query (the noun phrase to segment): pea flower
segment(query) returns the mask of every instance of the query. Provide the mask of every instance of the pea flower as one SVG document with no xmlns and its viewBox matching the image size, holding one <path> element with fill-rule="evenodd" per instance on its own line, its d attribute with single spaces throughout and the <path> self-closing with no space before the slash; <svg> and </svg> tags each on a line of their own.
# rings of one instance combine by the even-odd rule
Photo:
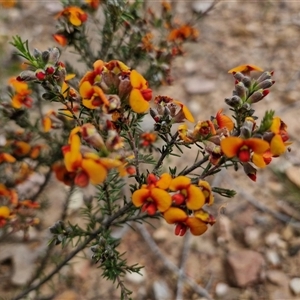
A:
<svg viewBox="0 0 300 300">
<path fill-rule="evenodd" d="M 137 70 L 132 70 L 130 74 L 130 82 L 132 86 L 132 89 L 129 96 L 129 104 L 133 111 L 137 113 L 143 113 L 148 110 L 150 106 L 149 102 L 152 98 L 152 90 L 148 88 L 148 83 L 143 76 L 136 71 Z"/>
<path fill-rule="evenodd" d="M 171 180 L 171 182 L 169 188 L 172 191 L 177 192 L 172 197 L 173 203 L 178 206 L 184 204 L 186 204 L 187 208 L 191 210 L 196 210 L 201 208 L 205 203 L 205 197 L 201 189 L 191 183 L 191 179 L 185 176 L 179 176 Z"/>
<path fill-rule="evenodd" d="M 149 174 L 147 180 L 148 185 L 143 185 L 140 189 L 136 190 L 132 195 L 132 200 L 133 204 L 137 207 L 142 207 L 142 211 L 145 212 L 145 211 L 150 215 L 154 215 L 158 209 L 160 212 L 164 212 L 172 205 L 172 200 L 170 194 L 166 191 L 168 188 L 171 181 L 171 176 L 165 172 L 158 180 L 154 174 Z"/>
<path fill-rule="evenodd" d="M 31 108 L 33 100 L 28 96 L 31 94 L 31 90 L 28 88 L 28 84 L 27 83 L 18 81 L 16 78 L 11 78 L 9 81 L 9 82 L 13 87 L 15 91 L 15 93 L 12 99 L 12 106 L 17 109 L 20 109 L 23 105 L 27 107 L 27 108 Z"/>
<path fill-rule="evenodd" d="M 232 73 L 232 74 L 240 72 L 241 73 L 244 75 L 250 75 L 251 70 L 252 71 L 256 71 L 263 72 L 263 69 L 255 65 L 251 64 L 243 64 L 245 65 L 240 65 L 236 67 L 229 70 L 228 73 Z"/>
<path fill-rule="evenodd" d="M 79 26 L 87 20 L 87 14 L 80 8 L 76 6 L 70 6 L 65 8 L 60 12 L 58 13 L 56 17 L 58 18 L 62 16 L 66 17 L 73 26 Z"/>
<path fill-rule="evenodd" d="M 0 228 L 4 226 L 6 224 L 8 217 L 9 219 L 10 213 L 11 213 L 9 208 L 6 206 L 0 206 Z"/>
<path fill-rule="evenodd" d="M 262 154 L 269 149 L 269 144 L 265 141 L 261 139 L 255 138 L 243 139 L 239 137 L 230 136 L 232 137 L 228 137 L 221 140 L 221 148 L 223 152 L 228 158 L 232 158 L 236 156 L 240 161 L 245 163 L 250 161 L 251 153 L 253 152 L 256 154 Z"/>
<path fill-rule="evenodd" d="M 163 214 L 165 219 L 168 224 L 176 224 L 175 231 L 175 235 L 183 236 L 189 228 L 193 235 L 197 236 L 201 235 L 207 230 L 207 226 L 205 222 L 204 222 L 200 219 L 194 216 L 189 216 L 185 211 L 180 208 L 176 207 L 171 207 Z"/>
</svg>

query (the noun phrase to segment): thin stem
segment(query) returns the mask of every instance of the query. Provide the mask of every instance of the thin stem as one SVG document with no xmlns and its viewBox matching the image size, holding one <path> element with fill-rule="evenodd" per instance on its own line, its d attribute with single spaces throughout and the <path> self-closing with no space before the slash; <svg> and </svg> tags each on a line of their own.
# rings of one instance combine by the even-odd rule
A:
<svg viewBox="0 0 300 300">
<path fill-rule="evenodd" d="M 179 134 L 176 132 L 172 137 L 172 138 L 168 145 L 167 143 L 165 150 L 162 153 L 157 163 L 152 172 L 155 173 L 159 169 L 167 155 L 170 154 L 171 150 L 175 143 Z"/>
<path fill-rule="evenodd" d="M 32 291 L 37 289 L 41 286 L 48 281 L 56 274 L 74 257 L 81 251 L 86 248 L 87 245 L 91 242 L 104 230 L 106 230 L 112 225 L 113 221 L 122 215 L 133 206 L 132 202 L 129 202 L 124 206 L 117 212 L 112 216 L 102 222 L 101 227 L 91 233 L 88 238 L 84 241 L 73 251 L 68 255 L 66 256 L 64 260 L 60 263 L 43 279 L 39 282 L 29 287 L 18 295 L 15 297 L 11 299 L 14 300 L 19 300 L 26 296 L 26 295 Z"/>
<path fill-rule="evenodd" d="M 209 157 L 209 155 L 207 155 L 203 157 L 202 160 L 199 161 L 189 168 L 182 171 L 178 174 L 178 176 L 181 175 L 186 175 L 190 173 L 194 170 L 199 167 L 203 164 L 208 161 Z"/>
</svg>

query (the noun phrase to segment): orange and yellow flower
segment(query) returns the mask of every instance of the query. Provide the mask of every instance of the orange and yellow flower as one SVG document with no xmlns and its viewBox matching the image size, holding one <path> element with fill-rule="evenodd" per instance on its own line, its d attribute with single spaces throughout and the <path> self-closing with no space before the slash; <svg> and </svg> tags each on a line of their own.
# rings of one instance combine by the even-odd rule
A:
<svg viewBox="0 0 300 300">
<path fill-rule="evenodd" d="M 99 86 L 93 85 L 88 81 L 84 81 L 80 86 L 79 92 L 83 99 L 82 100 L 82 104 L 86 107 L 90 109 L 95 109 L 101 107 L 102 105 L 106 105 L 109 106 L 109 102 L 106 96 L 103 91 Z"/>
<path fill-rule="evenodd" d="M 76 6 L 69 6 L 64 9 L 55 16 L 58 18 L 62 16 L 65 16 L 73 26 L 81 26 L 87 19 L 87 14 L 80 8 Z"/>
<path fill-rule="evenodd" d="M 173 194 L 172 198 L 174 205 L 179 206 L 185 204 L 189 210 L 197 210 L 201 208 L 205 203 L 205 197 L 201 189 L 191 183 L 191 179 L 185 176 L 179 176 L 171 180 L 171 182 L 169 188 L 172 192 L 173 191 L 178 193 Z"/>
<path fill-rule="evenodd" d="M 63 146 L 62 149 L 64 156 L 64 161 L 66 168 L 68 172 L 77 172 L 74 180 L 76 185 L 83 187 L 87 186 L 89 182 L 96 185 L 102 183 L 106 178 L 109 170 L 113 168 L 117 168 L 121 166 L 122 162 L 118 160 L 109 158 L 100 157 L 95 153 L 91 151 L 88 151 L 81 153 L 81 146 L 80 137 L 76 134 L 78 129 L 76 128 L 71 134 L 69 140 L 69 145 Z"/>
<path fill-rule="evenodd" d="M 173 42 L 175 41 L 179 41 L 181 42 L 186 40 L 189 39 L 195 40 L 199 35 L 199 31 L 191 26 L 186 24 L 187 25 L 184 25 L 179 28 L 173 29 L 170 33 L 168 37 L 168 40 Z"/>
<path fill-rule="evenodd" d="M 15 91 L 15 93 L 12 99 L 12 105 L 13 107 L 18 109 L 22 107 L 23 106 L 27 106 L 25 107 L 30 108 L 32 105 L 33 100 L 29 96 L 31 93 L 32 92 L 28 87 L 27 83 L 18 81 L 16 78 L 11 78 L 9 81 L 9 82 L 13 87 Z"/>
<path fill-rule="evenodd" d="M 251 71 L 256 71 L 263 72 L 263 69 L 255 65 L 249 64 L 243 64 L 245 65 L 240 65 L 236 67 L 229 70 L 228 73 L 235 73 L 240 72 L 246 75 L 250 74 Z"/>
<path fill-rule="evenodd" d="M 129 104 L 134 112 L 138 113 L 142 113 L 146 112 L 149 108 L 150 106 L 149 102 L 152 98 L 152 90 L 148 87 L 148 83 L 142 75 L 135 70 L 132 70 L 130 74 L 130 82 L 132 86 L 132 89 L 129 96 Z"/>
<path fill-rule="evenodd" d="M 160 212 L 164 212 L 172 205 L 172 200 L 170 194 L 166 191 L 168 188 L 171 181 L 171 177 L 168 173 L 163 173 L 159 179 L 153 174 L 149 174 L 147 180 L 147 186 L 146 184 L 141 187 L 141 189 L 136 190 L 132 195 L 132 200 L 133 204 L 137 207 L 142 207 L 142 211 L 145 212 L 145 211 L 150 215 L 154 215 L 158 209 Z"/>
<path fill-rule="evenodd" d="M 201 220 L 201 219 L 194 216 L 189 216 L 185 211 L 180 208 L 176 207 L 171 207 L 163 214 L 165 219 L 168 224 L 176 224 L 175 231 L 175 235 L 183 236 L 189 228 L 193 235 L 198 236 L 202 234 L 207 230 L 207 226 L 206 223 Z"/>
<path fill-rule="evenodd" d="M 11 8 L 15 6 L 17 2 L 16 0 L 0 0 L 0 5 L 4 8 Z"/>
<path fill-rule="evenodd" d="M 224 154 L 229 158 L 237 157 L 240 161 L 245 163 L 250 161 L 251 155 L 252 153 L 257 154 L 262 154 L 266 152 L 269 148 L 269 144 L 265 141 L 261 139 L 255 138 L 243 139 L 239 137 L 237 137 L 231 136 L 233 137 L 228 137 L 221 140 L 221 148 Z"/>
<path fill-rule="evenodd" d="M 100 4 L 100 0 L 85 0 L 85 1 L 92 9 L 96 10 Z"/>
</svg>

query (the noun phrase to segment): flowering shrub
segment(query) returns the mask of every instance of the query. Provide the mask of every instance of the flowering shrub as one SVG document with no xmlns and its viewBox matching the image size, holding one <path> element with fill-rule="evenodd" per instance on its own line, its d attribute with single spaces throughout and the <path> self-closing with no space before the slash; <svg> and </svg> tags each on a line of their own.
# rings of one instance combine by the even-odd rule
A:
<svg viewBox="0 0 300 300">
<path fill-rule="evenodd" d="M 90 185 L 97 185 L 97 190 L 92 201 L 86 201 L 83 213 L 88 216 L 85 229 L 60 219 L 50 229 L 52 236 L 50 246 L 61 244 L 64 248 L 75 238 L 81 238 L 81 244 L 55 270 L 54 274 L 75 255 L 84 248 L 90 247 L 93 252 L 92 259 L 100 265 L 104 277 L 118 283 L 123 299 L 131 293 L 122 285 L 122 276 L 127 272 L 139 272 L 141 266 L 130 266 L 116 248 L 121 241 L 111 237 L 111 228 L 132 222 L 162 218 L 173 227 L 175 235 L 182 236 L 189 230 L 193 235 L 199 236 L 218 220 L 207 207 L 214 205 L 214 193 L 231 198 L 236 192 L 210 185 L 209 178 L 224 168 L 242 169 L 251 180 L 256 181 L 257 168 L 263 168 L 287 150 L 290 144 L 286 124 L 272 111 L 266 111 L 263 119 L 259 121 L 255 114 L 256 107 L 268 94 L 274 82 L 273 73 L 252 65 L 242 65 L 228 71 L 234 78 L 234 93 L 224 101 L 230 109 L 232 116 L 223 113 L 223 107 L 212 117 L 205 116 L 200 120 L 195 118 L 183 102 L 165 95 L 157 95 L 152 87 L 171 82 L 170 73 L 171 62 L 177 56 L 183 54 L 183 43 L 188 40 L 195 41 L 199 32 L 189 24 L 175 22 L 171 6 L 166 2 L 162 3 L 160 17 L 149 8 L 145 17 L 138 16 L 139 1 L 128 4 L 122 1 L 116 4 L 112 1 L 86 1 L 79 6 L 73 1 L 63 1 L 65 7 L 55 17 L 59 25 L 53 39 L 61 46 L 73 46 L 87 65 L 89 71 L 82 75 L 68 68 L 60 58 L 61 50 L 57 47 L 31 51 L 27 41 L 23 41 L 19 36 L 14 37 L 12 43 L 24 60 L 25 70 L 9 80 L 8 95 L 1 95 L 1 122 L 5 132 L 0 145 L 1 182 L 0 187 L 0 228 L 8 234 L 20 230 L 26 234 L 29 227 L 40 223 L 35 213 L 45 205 L 37 199 L 45 184 L 31 199 L 18 192 L 18 186 L 27 181 L 33 173 L 43 173 L 48 179 L 53 172 L 57 179 L 68 186 L 85 189 Z M 93 19 L 99 6 L 104 10 L 105 20 L 101 33 L 102 43 L 100 49 L 92 51 L 85 27 L 89 18 Z M 199 149 L 196 162 L 181 170 L 165 162 L 168 157 L 191 150 L 192 143 Z M 153 131 L 143 131 L 142 121 L 148 113 L 153 118 Z M 55 109 L 44 112 L 43 105 L 56 102 Z M 15 299 L 20 299 L 38 286 L 32 285 Z M 124 196 L 124 187 L 130 190 L 131 197 Z M 262 74 L 257 78 L 252 76 L 252 70 Z M 157 29 L 161 29 L 164 34 L 157 38 Z M 9 121 L 13 126 L 5 126 Z"/>
</svg>

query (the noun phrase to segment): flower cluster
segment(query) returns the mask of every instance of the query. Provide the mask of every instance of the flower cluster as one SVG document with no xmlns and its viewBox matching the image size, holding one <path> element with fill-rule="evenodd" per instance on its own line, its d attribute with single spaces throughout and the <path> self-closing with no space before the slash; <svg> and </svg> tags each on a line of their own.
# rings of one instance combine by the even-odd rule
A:
<svg viewBox="0 0 300 300">
<path fill-rule="evenodd" d="M 176 224 L 175 231 L 175 235 L 183 236 L 189 228 L 193 235 L 202 235 L 207 229 L 207 224 L 213 225 L 215 221 L 214 217 L 203 209 L 203 205 L 213 205 L 214 199 L 211 188 L 208 182 L 200 180 L 197 185 L 192 184 L 191 179 L 185 176 L 180 176 L 173 178 L 167 173 L 162 174 L 158 179 L 154 174 L 150 173 L 147 178 L 147 184 L 142 185 L 142 187 L 134 192 L 132 196 L 132 202 L 137 207 L 141 207 L 142 212 L 146 212 L 150 215 L 154 215 L 158 210 L 163 216 L 168 224 Z"/>
</svg>

